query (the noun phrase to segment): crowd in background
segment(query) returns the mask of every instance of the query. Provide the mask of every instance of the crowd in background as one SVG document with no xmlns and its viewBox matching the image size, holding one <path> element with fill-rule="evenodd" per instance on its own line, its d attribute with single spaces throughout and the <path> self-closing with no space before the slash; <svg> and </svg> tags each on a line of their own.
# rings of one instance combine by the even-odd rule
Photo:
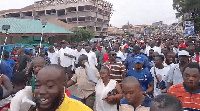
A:
<svg viewBox="0 0 200 111">
<path fill-rule="evenodd" d="M 185 110 L 192 111 L 200 111 L 200 88 L 199 84 L 200 76 L 199 57 L 200 41 L 198 37 L 189 37 L 185 38 L 178 36 L 166 35 L 145 36 L 141 39 L 133 38 L 121 38 L 99 41 L 92 43 L 87 42 L 71 43 L 64 40 L 51 46 L 47 49 L 41 47 L 37 47 L 33 50 L 23 50 L 25 49 L 15 47 L 12 52 L 14 57 L 10 57 L 9 52 L 3 51 L 0 66 L 1 70 L 0 81 L 1 86 L 0 89 L 0 110 L 21 111 L 88 111 L 92 110 L 97 111 L 166 111 L 181 111 Z"/>
</svg>

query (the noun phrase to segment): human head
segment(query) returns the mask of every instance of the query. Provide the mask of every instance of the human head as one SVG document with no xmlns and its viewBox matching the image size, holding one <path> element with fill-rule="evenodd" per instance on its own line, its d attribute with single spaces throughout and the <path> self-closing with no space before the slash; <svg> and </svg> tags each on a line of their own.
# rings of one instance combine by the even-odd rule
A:
<svg viewBox="0 0 200 111">
<path fill-rule="evenodd" d="M 178 54 L 179 60 L 180 65 L 181 64 L 185 64 L 189 63 L 189 52 L 188 52 L 184 50 L 181 51 L 180 50 Z"/>
<path fill-rule="evenodd" d="M 154 50 L 152 49 L 150 49 L 149 52 L 149 57 L 153 57 Z"/>
<path fill-rule="evenodd" d="M 83 54 L 79 56 L 78 60 L 78 64 L 83 67 L 85 67 L 84 62 L 87 61 L 88 61 L 88 56 L 84 54 Z"/>
<path fill-rule="evenodd" d="M 136 55 L 138 55 L 140 52 L 141 48 L 139 46 L 135 46 L 134 49 Z"/>
<path fill-rule="evenodd" d="M 115 62 L 116 60 L 116 56 L 117 56 L 116 52 L 112 51 L 110 51 L 109 58 L 110 62 Z"/>
<path fill-rule="evenodd" d="M 177 41 L 174 42 L 174 47 L 177 48 L 178 48 L 178 44 L 179 45 Z"/>
<path fill-rule="evenodd" d="M 134 106 L 140 102 L 143 96 L 143 91 L 141 86 L 139 82 L 136 78 L 132 77 L 126 77 L 122 82 L 122 90 L 125 97 L 129 104 Z"/>
<path fill-rule="evenodd" d="M 154 58 L 154 62 L 156 66 L 161 66 L 164 60 L 164 56 L 163 55 L 159 55 Z"/>
<path fill-rule="evenodd" d="M 22 89 L 26 86 L 27 78 L 25 74 L 25 72 L 21 71 L 23 72 L 21 72 L 14 74 L 12 81 L 13 87 L 13 92 L 16 93 L 20 90 Z"/>
<path fill-rule="evenodd" d="M 188 64 L 187 65 L 183 70 L 183 78 L 184 84 L 185 84 L 188 89 L 189 87 L 189 91 L 190 89 L 191 91 L 195 89 L 196 88 L 198 88 L 200 79 L 200 68 L 198 63 L 195 62 L 191 62 Z"/>
<path fill-rule="evenodd" d="M 181 103 L 179 99 L 178 99 L 172 95 L 166 94 L 162 94 L 157 96 L 152 100 L 151 104 L 150 111 L 183 111 L 182 103 Z"/>
<path fill-rule="evenodd" d="M 79 52 L 81 51 L 83 47 L 82 44 L 78 44 L 77 49 L 78 53 Z"/>
<path fill-rule="evenodd" d="M 175 62 L 175 56 L 174 52 L 168 51 L 165 56 L 166 60 L 167 61 L 165 62 L 170 64 Z"/>
<path fill-rule="evenodd" d="M 166 54 L 169 50 L 166 48 L 162 48 L 161 50 L 161 54 L 162 52 L 165 56 Z"/>
<path fill-rule="evenodd" d="M 119 47 L 121 47 L 117 44 L 115 44 L 114 48 L 117 53 L 119 51 Z"/>
<path fill-rule="evenodd" d="M 68 44 L 68 41 L 67 43 L 64 39 L 62 42 L 61 40 L 61 46 L 64 50 L 67 46 Z"/>
<path fill-rule="evenodd" d="M 26 53 L 25 52 L 22 48 L 18 50 L 18 55 L 21 56 Z"/>
<path fill-rule="evenodd" d="M 52 45 L 51 48 L 50 46 L 48 50 L 50 53 L 54 53 L 55 51 Z"/>
<path fill-rule="evenodd" d="M 5 60 L 9 59 L 10 55 L 9 57 L 9 52 L 5 51 L 3 52 L 4 58 Z"/>
<path fill-rule="evenodd" d="M 109 79 L 110 71 L 109 67 L 107 65 L 103 65 L 101 68 L 100 73 L 100 77 L 102 80 Z"/>
<path fill-rule="evenodd" d="M 46 62 L 44 58 L 40 56 L 36 57 L 33 59 L 33 66 L 34 74 L 36 74 L 36 76 L 39 71 L 40 70 L 45 66 Z"/>
<path fill-rule="evenodd" d="M 88 54 L 91 50 L 91 47 L 88 45 L 89 46 L 85 46 L 85 50 Z"/>
<path fill-rule="evenodd" d="M 46 66 L 39 71 L 36 80 L 35 93 L 35 97 L 37 101 L 39 104 L 38 109 L 39 107 L 39 110 L 49 111 L 50 110 L 56 110 L 59 106 L 63 99 L 65 90 L 64 85 L 65 87 L 66 78 L 65 69 L 58 65 L 53 64 Z"/>
<path fill-rule="evenodd" d="M 142 69 L 144 62 L 141 56 L 136 56 L 138 57 L 135 57 L 133 61 L 134 63 L 134 70 L 138 71 L 142 70 Z"/>
</svg>

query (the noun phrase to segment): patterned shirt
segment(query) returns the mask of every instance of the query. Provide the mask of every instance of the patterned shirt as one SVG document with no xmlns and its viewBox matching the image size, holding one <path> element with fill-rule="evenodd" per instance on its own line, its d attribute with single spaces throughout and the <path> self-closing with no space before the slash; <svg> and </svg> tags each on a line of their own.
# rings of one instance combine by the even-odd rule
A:
<svg viewBox="0 0 200 111">
<path fill-rule="evenodd" d="M 110 69 L 111 67 L 110 71 L 111 70 L 110 76 L 111 78 L 109 79 L 113 79 L 116 80 L 120 85 L 122 81 L 125 76 L 126 72 L 125 64 L 124 66 L 121 62 L 118 62 L 114 63 L 110 63 Z"/>
<path fill-rule="evenodd" d="M 190 93 L 188 89 L 185 85 L 184 83 L 179 83 L 181 84 L 172 85 L 174 86 L 170 87 L 170 90 L 169 88 L 168 94 L 171 94 L 178 98 L 182 103 L 183 105 L 184 111 L 200 111 L 200 88 L 198 91 L 191 93 Z"/>
</svg>

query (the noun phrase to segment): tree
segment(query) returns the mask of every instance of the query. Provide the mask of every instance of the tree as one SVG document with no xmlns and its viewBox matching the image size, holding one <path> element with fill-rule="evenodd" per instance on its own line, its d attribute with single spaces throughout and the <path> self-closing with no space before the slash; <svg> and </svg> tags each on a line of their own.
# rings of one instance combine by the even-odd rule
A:
<svg viewBox="0 0 200 111">
<path fill-rule="evenodd" d="M 74 33 L 75 33 L 72 39 L 72 41 L 76 42 L 85 41 L 89 41 L 90 39 L 94 37 L 94 31 L 90 29 L 86 28 L 87 29 L 81 28 L 75 28 Z"/>
<path fill-rule="evenodd" d="M 195 25 L 194 24 L 195 28 L 195 32 L 197 33 L 200 32 L 200 25 L 199 27 L 200 21 L 200 0 L 173 0 L 173 7 L 178 13 L 175 15 L 178 17 L 182 17 L 184 21 L 187 20 L 194 21 Z"/>
</svg>

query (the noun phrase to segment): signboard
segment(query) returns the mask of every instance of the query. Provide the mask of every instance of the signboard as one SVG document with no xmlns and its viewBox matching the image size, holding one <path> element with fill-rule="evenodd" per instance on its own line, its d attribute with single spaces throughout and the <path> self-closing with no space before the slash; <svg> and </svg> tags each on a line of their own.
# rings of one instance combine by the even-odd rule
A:
<svg viewBox="0 0 200 111">
<path fill-rule="evenodd" d="M 194 34 L 194 22 L 190 21 L 185 21 L 185 31 L 184 29 L 185 33 L 186 34 Z"/>
</svg>

